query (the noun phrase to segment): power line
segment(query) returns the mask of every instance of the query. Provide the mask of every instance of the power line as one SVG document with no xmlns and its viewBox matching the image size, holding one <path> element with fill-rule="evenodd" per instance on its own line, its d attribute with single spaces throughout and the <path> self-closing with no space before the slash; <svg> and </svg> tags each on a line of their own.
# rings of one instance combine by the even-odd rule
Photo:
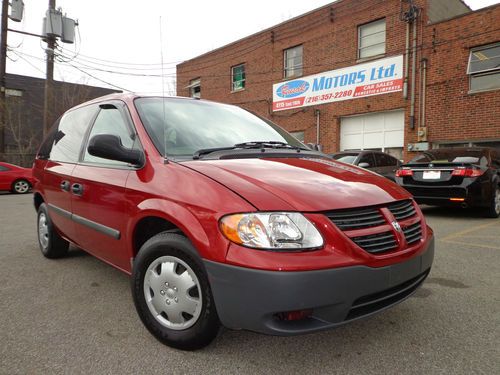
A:
<svg viewBox="0 0 500 375">
<path fill-rule="evenodd" d="M 116 61 L 98 58 L 83 54 L 80 53 L 79 55 L 82 56 L 87 59 L 114 64 L 120 65 L 139 66 L 160 66 L 163 64 L 159 63 L 133 63 L 120 61 Z M 185 60 L 177 60 L 179 61 L 166 62 L 165 61 L 163 65 L 176 64 Z M 69 51 L 65 48 L 60 48 L 64 51 Z"/>
<path fill-rule="evenodd" d="M 120 90 L 129 92 L 132 91 L 127 89 L 111 83 L 97 77 L 77 67 L 70 63 L 66 63 L 82 73 L 87 75 L 96 80 L 106 84 L 112 87 L 120 89 Z"/>
</svg>

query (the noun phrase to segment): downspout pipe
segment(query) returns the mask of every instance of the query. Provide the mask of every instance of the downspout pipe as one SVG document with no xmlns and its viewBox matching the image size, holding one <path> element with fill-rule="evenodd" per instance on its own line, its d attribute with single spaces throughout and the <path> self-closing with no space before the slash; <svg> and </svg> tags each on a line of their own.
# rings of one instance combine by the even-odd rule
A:
<svg viewBox="0 0 500 375">
<path fill-rule="evenodd" d="M 421 112 L 419 116 L 420 127 L 422 127 L 422 128 L 426 126 L 425 118 L 426 104 L 426 88 L 427 82 L 426 84 L 427 58 L 423 58 L 421 61 L 422 77 L 421 98 Z"/>
<path fill-rule="evenodd" d="M 415 86 L 416 76 L 416 60 L 417 38 L 417 24 L 418 12 L 417 10 L 414 19 L 413 17 L 412 24 L 412 63 L 411 78 L 410 109 L 410 129 L 414 130 L 415 126 L 415 94 L 416 90 Z"/>
<path fill-rule="evenodd" d="M 316 144 L 318 147 L 319 150 L 320 140 L 320 110 L 318 109 L 315 110 L 316 118 Z"/>
<path fill-rule="evenodd" d="M 406 24 L 405 52 L 404 71 L 403 93 L 403 98 L 406 99 L 408 98 L 408 80 L 409 68 L 408 64 L 409 64 L 410 42 L 410 24 L 408 21 Z"/>
</svg>

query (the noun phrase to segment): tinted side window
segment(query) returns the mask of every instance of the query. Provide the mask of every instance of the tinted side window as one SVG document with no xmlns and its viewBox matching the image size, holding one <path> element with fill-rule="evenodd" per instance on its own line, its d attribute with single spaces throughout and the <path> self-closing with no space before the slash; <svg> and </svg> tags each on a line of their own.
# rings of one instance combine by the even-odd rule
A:
<svg viewBox="0 0 500 375">
<path fill-rule="evenodd" d="M 398 163 L 397 159 L 394 158 L 388 155 L 382 154 L 375 154 L 376 162 L 377 162 L 377 166 L 383 167 L 384 166 L 396 166 Z"/>
<path fill-rule="evenodd" d="M 7 171 L 10 169 L 6 167 L 0 165 L 0 172 Z"/>
<path fill-rule="evenodd" d="M 368 163 L 370 168 L 375 166 L 375 162 L 374 159 L 373 154 L 369 153 L 370 154 L 364 154 L 361 158 L 358 163 L 358 165 L 361 163 Z"/>
<path fill-rule="evenodd" d="M 88 127 L 98 108 L 97 106 L 87 106 L 78 109 L 69 111 L 62 116 L 57 131 L 54 135 L 54 139 L 50 153 L 50 160 L 73 163 L 78 162 L 81 145 Z"/>
<path fill-rule="evenodd" d="M 105 109 L 101 109 L 95 121 L 89 136 L 89 141 L 93 137 L 100 134 L 107 134 L 119 136 L 124 147 L 129 149 L 136 148 L 128 126 L 126 121 L 119 110 L 115 108 L 107 108 Z M 106 164 L 121 165 L 126 166 L 127 163 L 100 158 L 89 154 L 86 146 L 83 161 L 86 162 Z"/>
</svg>

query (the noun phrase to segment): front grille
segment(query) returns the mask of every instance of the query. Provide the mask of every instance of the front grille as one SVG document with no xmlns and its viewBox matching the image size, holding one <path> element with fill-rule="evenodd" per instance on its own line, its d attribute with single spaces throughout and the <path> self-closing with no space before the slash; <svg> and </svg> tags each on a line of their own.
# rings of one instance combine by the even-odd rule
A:
<svg viewBox="0 0 500 375">
<path fill-rule="evenodd" d="M 424 281 L 430 271 L 430 269 L 416 277 L 396 286 L 383 291 L 361 297 L 355 300 L 345 320 L 350 320 L 374 313 L 401 301 L 411 295 Z"/>
<path fill-rule="evenodd" d="M 355 243 L 366 251 L 373 254 L 380 253 L 392 250 L 397 248 L 397 242 L 392 231 L 389 231 L 372 235 L 355 237 L 351 238 Z"/>
<path fill-rule="evenodd" d="M 390 225 L 391 217 L 386 217 L 383 209 L 388 209 L 392 214 L 397 222 L 401 222 L 403 227 L 405 220 L 416 217 L 417 213 L 412 200 L 407 199 L 383 205 L 375 206 L 364 208 L 345 209 L 326 212 L 325 214 L 341 231 L 348 231 L 347 234 L 354 243 L 367 252 L 373 254 L 381 254 L 397 250 L 399 246 L 397 237 Z M 402 229 L 409 245 L 418 241 L 422 238 L 422 231 L 420 223 L 414 223 Z M 369 231 L 363 232 L 367 227 Z M 357 234 L 357 229 L 361 232 Z"/>
<path fill-rule="evenodd" d="M 402 229 L 408 244 L 410 244 L 419 241 L 422 237 L 422 232 L 421 223 L 417 222 Z"/>
<path fill-rule="evenodd" d="M 402 201 L 393 203 L 389 205 L 388 204 L 388 208 L 394 216 L 397 221 L 402 220 L 413 216 L 416 215 L 416 212 L 411 200 L 405 200 L 407 201 Z"/>
<path fill-rule="evenodd" d="M 385 220 L 377 208 L 370 208 L 366 209 L 358 209 L 340 210 L 326 213 L 326 215 L 340 230 L 349 230 L 358 229 L 376 226 L 384 224 Z"/>
</svg>

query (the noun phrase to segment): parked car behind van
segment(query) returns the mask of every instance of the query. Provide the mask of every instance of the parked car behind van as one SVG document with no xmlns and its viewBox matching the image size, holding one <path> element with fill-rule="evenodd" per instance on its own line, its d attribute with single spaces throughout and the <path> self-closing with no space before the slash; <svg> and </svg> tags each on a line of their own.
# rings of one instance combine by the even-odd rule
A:
<svg viewBox="0 0 500 375">
<path fill-rule="evenodd" d="M 232 329 L 243 329 L 275 335 L 295 335 L 332 328 L 379 312 L 408 298 L 424 281 L 431 269 L 434 250 L 433 233 L 410 194 L 392 182 L 357 167 L 339 163 L 319 152 L 310 150 L 278 126 L 235 106 L 185 98 L 144 97 L 131 94 L 116 94 L 85 103 L 66 112 L 57 122 L 38 153 L 34 169 L 36 178 L 34 201 L 38 216 L 37 232 L 41 251 L 48 258 L 63 257 L 72 243 L 131 276 L 132 295 L 139 316 L 146 327 L 157 339 L 173 347 L 189 350 L 200 348 L 210 343 L 217 334 L 220 324 Z"/>
<path fill-rule="evenodd" d="M 414 195 L 417 202 L 433 205 L 467 207 L 479 207 L 483 209 L 486 216 L 495 218 L 500 216 L 500 152 L 493 148 L 484 148 L 473 147 L 469 148 L 457 148 L 429 150 L 418 155 L 408 163 L 403 165 L 396 173 L 396 182 Z"/>
<path fill-rule="evenodd" d="M 0 191 L 9 191 L 13 193 L 19 194 L 23 194 L 28 193 L 33 185 L 34 181 L 32 174 L 32 170 L 29 168 L 25 168 L 15 165 L 3 162 L 0 162 Z"/>
<path fill-rule="evenodd" d="M 379 174 L 393 181 L 395 180 L 395 172 L 401 166 L 401 161 L 386 153 L 378 151 L 365 150 L 363 151 L 344 151 L 336 153 L 332 155 L 333 159 L 346 163 L 358 166 L 369 170 Z"/>
</svg>

